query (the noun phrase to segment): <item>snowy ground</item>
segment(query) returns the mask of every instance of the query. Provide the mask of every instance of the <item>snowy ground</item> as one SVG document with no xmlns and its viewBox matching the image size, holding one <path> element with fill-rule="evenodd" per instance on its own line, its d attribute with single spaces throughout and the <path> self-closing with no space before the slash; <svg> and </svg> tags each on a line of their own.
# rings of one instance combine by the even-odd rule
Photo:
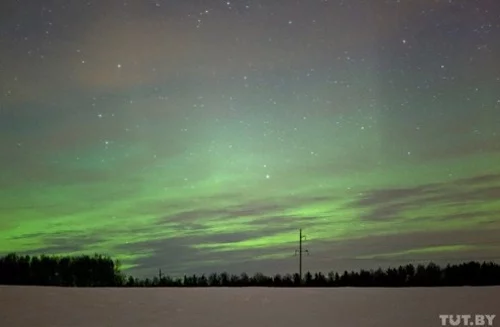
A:
<svg viewBox="0 0 500 327">
<path fill-rule="evenodd" d="M 336 327 L 380 326 L 389 327 L 425 327 L 442 326 L 439 314 L 495 314 L 499 317 L 494 321 L 493 326 L 500 326 L 500 287 L 464 288 L 367 289 L 357 288 L 311 289 L 224 288 L 216 289 L 85 289 L 26 287 L 0 287 L 0 326 L 11 327 L 21 326 L 40 327 L 47 326 L 60 327 L 83 326 L 94 327 L 105 326 L 136 327 L 156 326 L 189 327 L 213 327 L 217 326 L 238 327 L 262 327 L 266 326 L 309 327 L 321 326 Z"/>
</svg>

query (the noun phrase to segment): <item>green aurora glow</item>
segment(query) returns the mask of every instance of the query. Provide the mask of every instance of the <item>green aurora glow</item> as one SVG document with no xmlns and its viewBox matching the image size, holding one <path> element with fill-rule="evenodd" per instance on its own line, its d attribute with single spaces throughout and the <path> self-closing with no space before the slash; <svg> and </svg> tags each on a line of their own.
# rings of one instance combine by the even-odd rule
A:
<svg viewBox="0 0 500 327">
<path fill-rule="evenodd" d="M 498 260 L 500 252 L 500 138 L 497 132 L 500 120 L 498 45 L 487 43 L 500 35 L 498 26 L 483 38 L 489 52 L 483 54 L 469 34 L 462 43 L 429 27 L 425 32 L 413 21 L 405 32 L 395 28 L 392 9 L 413 18 L 414 5 L 397 9 L 373 5 L 388 22 L 381 24 L 375 48 L 365 40 L 375 37 L 371 20 L 354 27 L 352 12 L 337 15 L 356 36 L 352 42 L 338 31 L 320 32 L 314 27 L 298 29 L 295 39 L 290 39 L 286 27 L 261 13 L 251 12 L 246 20 L 269 23 L 269 34 L 277 45 L 262 45 L 263 40 L 251 38 L 260 29 L 233 15 L 227 8 L 217 9 L 202 30 L 186 20 L 174 21 L 185 29 L 177 31 L 152 30 L 149 39 L 144 20 L 161 23 L 161 17 L 150 12 L 97 4 L 72 25 L 71 13 L 76 14 L 80 5 L 68 5 L 69 12 L 54 20 L 50 45 L 44 38 L 44 63 L 30 58 L 14 31 L 15 22 L 24 17 L 19 10 L 2 25 L 12 46 L 0 49 L 8 64 L 1 76 L 0 117 L 2 157 L 0 163 L 0 252 L 69 254 L 101 252 L 120 259 L 127 270 L 139 274 L 153 274 L 160 268 L 171 273 L 222 271 L 275 273 L 295 270 L 298 228 L 304 229 L 311 255 L 304 260 L 307 270 L 354 269 L 419 261 Z M 319 5 L 294 19 L 305 22 L 314 16 L 320 26 L 331 26 Z M 420 18 L 425 22 L 447 21 L 448 4 L 434 4 L 437 15 Z M 169 8 L 179 13 L 201 12 L 201 5 L 178 5 Z M 101 8 L 131 14 L 125 18 L 103 19 Z M 163 45 L 160 39 L 188 37 L 184 47 Z M 459 52 L 474 57 L 474 75 L 464 64 Z M 34 26 L 50 19 L 35 16 L 35 23 L 18 33 L 36 34 Z M 236 34 L 249 41 L 240 50 L 229 41 Z M 460 28 L 478 23 L 463 10 Z M 302 11 L 279 3 L 268 6 L 296 13 Z M 84 28 L 95 21 L 102 34 L 92 34 Z M 209 36 L 224 32 L 215 49 Z M 35 83 L 38 77 L 51 72 L 48 83 Z M 69 31 L 76 41 L 68 43 L 62 31 Z M 128 44 L 118 43 L 132 30 Z M 338 42 L 324 45 L 327 35 Z M 273 69 L 266 66 L 266 60 L 276 63 Z M 130 23 L 124 32 L 119 31 L 124 22 Z M 362 11 L 362 1 L 352 1 Z M 302 40 L 315 46 L 305 49 Z M 63 11 L 53 2 L 53 11 Z M 229 65 L 221 57 L 235 60 Z M 453 20 L 445 28 L 453 30 Z"/>
</svg>

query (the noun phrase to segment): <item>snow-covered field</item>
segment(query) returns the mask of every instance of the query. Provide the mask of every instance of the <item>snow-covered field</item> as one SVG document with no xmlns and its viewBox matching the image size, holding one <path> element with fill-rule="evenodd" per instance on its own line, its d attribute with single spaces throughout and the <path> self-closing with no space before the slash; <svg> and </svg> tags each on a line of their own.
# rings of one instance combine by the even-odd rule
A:
<svg viewBox="0 0 500 327">
<path fill-rule="evenodd" d="M 497 314 L 492 326 L 500 326 L 500 287 L 484 287 L 391 289 L 375 288 L 371 289 L 353 288 L 311 289 L 227 288 L 211 289 L 171 289 L 167 288 L 145 289 L 93 289 L 26 287 L 0 287 L 0 326 L 10 327 L 23 326 L 35 327 L 52 326 L 68 327 L 75 326 L 97 327 L 104 326 L 137 327 L 155 326 L 188 327 L 213 327 L 217 326 L 238 327 L 262 327 L 266 326 L 309 327 L 321 326 L 336 327 L 380 326 L 387 327 L 425 327 L 442 326 L 439 314 Z"/>
</svg>

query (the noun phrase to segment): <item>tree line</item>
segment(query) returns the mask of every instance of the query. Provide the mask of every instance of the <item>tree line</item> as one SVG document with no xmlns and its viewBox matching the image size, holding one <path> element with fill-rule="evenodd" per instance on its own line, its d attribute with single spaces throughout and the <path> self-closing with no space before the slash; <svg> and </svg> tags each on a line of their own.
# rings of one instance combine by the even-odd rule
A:
<svg viewBox="0 0 500 327">
<path fill-rule="evenodd" d="M 118 286 L 123 284 L 124 276 L 119 269 L 119 262 L 105 256 L 97 254 L 93 256 L 84 255 L 78 256 L 48 256 L 46 255 L 36 256 L 9 254 L 0 258 L 0 284 L 7 285 L 29 285 L 52 286 L 69 286 L 92 287 Z"/>
<path fill-rule="evenodd" d="M 229 274 L 225 272 L 199 275 L 187 275 L 175 278 L 159 273 L 158 276 L 143 279 L 127 276 L 120 271 L 120 264 L 109 257 L 97 254 L 93 256 L 84 255 L 80 256 L 34 256 L 9 254 L 0 258 L 0 284 L 7 285 L 73 286 L 80 287 L 257 287 L 367 287 L 420 287 L 443 286 L 477 286 L 500 285 L 500 265 L 493 262 L 470 262 L 442 267 L 434 263 L 413 265 L 413 264 L 402 265 L 396 268 L 370 270 L 331 272 L 326 275 L 320 272 L 314 273 L 308 272 L 302 276 L 298 274 L 289 274 L 269 276 L 259 273 L 250 276 L 245 273 L 239 275 Z"/>
</svg>

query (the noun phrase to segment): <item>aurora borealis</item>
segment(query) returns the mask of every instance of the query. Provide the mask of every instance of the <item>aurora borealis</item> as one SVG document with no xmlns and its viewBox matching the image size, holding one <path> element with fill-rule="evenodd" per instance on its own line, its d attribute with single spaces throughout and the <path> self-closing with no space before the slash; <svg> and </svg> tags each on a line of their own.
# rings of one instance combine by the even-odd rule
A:
<svg viewBox="0 0 500 327">
<path fill-rule="evenodd" d="M 311 255 L 304 259 L 304 269 L 318 270 L 371 268 L 423 260 L 446 262 L 466 260 L 498 260 L 500 255 L 500 5 L 495 1 L 384 0 L 265 0 L 43 1 L 5 0 L 0 2 L 0 253 L 60 254 L 103 253 L 121 259 L 125 268 L 140 275 L 156 273 L 158 268 L 170 273 L 193 273 L 217 271 L 278 273 L 296 271 L 298 228 L 303 228 Z"/>
</svg>

